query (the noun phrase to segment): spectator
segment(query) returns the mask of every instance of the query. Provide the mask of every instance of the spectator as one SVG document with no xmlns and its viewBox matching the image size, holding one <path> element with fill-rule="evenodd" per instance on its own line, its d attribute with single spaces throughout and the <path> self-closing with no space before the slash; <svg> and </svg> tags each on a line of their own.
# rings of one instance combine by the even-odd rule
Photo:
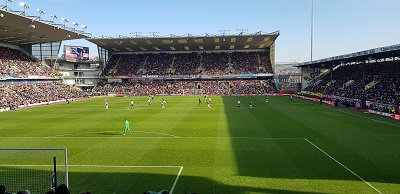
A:
<svg viewBox="0 0 400 194">
<path fill-rule="evenodd" d="M 0 194 L 5 194 L 6 193 L 6 189 L 4 185 L 0 185 Z"/>
<path fill-rule="evenodd" d="M 70 192 L 68 188 L 65 184 L 62 184 L 58 186 L 55 190 L 55 194 L 70 194 Z"/>
</svg>

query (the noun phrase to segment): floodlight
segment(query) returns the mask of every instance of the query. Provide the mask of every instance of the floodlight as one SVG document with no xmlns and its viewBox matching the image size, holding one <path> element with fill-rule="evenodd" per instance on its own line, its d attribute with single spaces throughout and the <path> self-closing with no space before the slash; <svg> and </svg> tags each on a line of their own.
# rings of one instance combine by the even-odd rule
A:
<svg viewBox="0 0 400 194">
<path fill-rule="evenodd" d="M 52 22 L 54 25 L 54 20 L 57 19 L 57 16 L 53 14 L 50 15 L 50 17 L 52 18 Z"/>
<path fill-rule="evenodd" d="M 19 4 L 23 7 L 25 8 L 23 9 L 30 9 L 30 6 L 22 2 Z"/>
<path fill-rule="evenodd" d="M 83 34 L 86 28 L 87 30 L 87 26 L 83 25 L 81 25 L 82 30 Z"/>
<path fill-rule="evenodd" d="M 21 2 L 18 4 L 24 8 L 23 15 L 26 16 L 26 9 L 29 9 L 31 7 L 29 6 L 23 2 Z"/>
<path fill-rule="evenodd" d="M 37 12 L 42 15 L 45 14 L 43 10 L 39 9 L 37 9 Z"/>
<path fill-rule="evenodd" d="M 60 19 L 64 22 L 64 30 L 66 26 L 66 23 L 68 23 L 68 20 L 65 18 Z"/>
<path fill-rule="evenodd" d="M 39 9 L 35 10 L 41 15 L 37 18 L 40 20 L 41 20 L 41 16 L 44 14 L 45 14 L 43 10 Z"/>
<path fill-rule="evenodd" d="M 74 30 L 75 32 L 75 27 L 79 25 L 78 23 L 74 22 L 72 22 L 72 25 L 74 26 Z"/>
</svg>

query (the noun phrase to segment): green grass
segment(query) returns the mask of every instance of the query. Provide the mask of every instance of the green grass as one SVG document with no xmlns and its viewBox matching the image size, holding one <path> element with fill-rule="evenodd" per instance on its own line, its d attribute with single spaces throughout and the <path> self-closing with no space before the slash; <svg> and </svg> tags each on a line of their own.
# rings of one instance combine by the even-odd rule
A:
<svg viewBox="0 0 400 194">
<path fill-rule="evenodd" d="M 203 105 L 198 104 L 198 97 L 169 97 L 164 97 L 167 102 L 166 109 L 162 110 L 160 105 L 161 97 L 155 97 L 151 106 L 147 105 L 147 97 L 118 98 L 108 97 L 110 109 L 106 111 L 103 98 L 95 98 L 87 100 L 0 113 L 0 147 L 46 147 L 68 148 L 69 168 L 69 182 L 72 193 L 87 191 L 98 194 L 112 194 L 141 193 L 148 190 L 171 190 L 175 181 L 174 193 L 253 193 L 379 193 L 400 193 L 400 123 L 387 118 L 362 113 L 346 109 L 333 107 L 295 98 L 291 103 L 287 97 L 270 97 L 267 105 L 263 96 L 247 97 L 212 97 L 212 107 L 208 109 L 202 97 Z M 126 117 L 131 123 L 132 135 L 122 136 Z M 135 109 L 128 110 L 132 98 L 135 102 Z M 236 104 L 238 99 L 243 103 L 239 109 Z M 249 100 L 253 100 L 253 109 L 249 108 Z"/>
</svg>

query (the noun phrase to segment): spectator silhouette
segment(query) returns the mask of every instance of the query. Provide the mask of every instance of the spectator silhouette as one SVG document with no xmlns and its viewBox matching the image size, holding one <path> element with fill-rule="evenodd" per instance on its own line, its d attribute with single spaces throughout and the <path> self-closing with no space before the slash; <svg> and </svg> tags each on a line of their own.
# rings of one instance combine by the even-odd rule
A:
<svg viewBox="0 0 400 194">
<path fill-rule="evenodd" d="M 62 184 L 58 186 L 55 191 L 55 194 L 70 194 L 70 190 L 68 188 L 65 184 Z"/>
</svg>

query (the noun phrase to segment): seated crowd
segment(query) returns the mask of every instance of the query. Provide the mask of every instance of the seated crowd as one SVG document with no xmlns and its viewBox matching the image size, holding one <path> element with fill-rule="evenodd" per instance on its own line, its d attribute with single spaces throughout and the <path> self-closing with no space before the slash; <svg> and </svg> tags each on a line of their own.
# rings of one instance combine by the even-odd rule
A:
<svg viewBox="0 0 400 194">
<path fill-rule="evenodd" d="M 247 53 L 243 52 L 233 52 L 235 53 L 231 53 L 231 61 L 232 65 L 235 70 L 235 74 L 246 74 L 258 72 L 257 65 L 259 64 L 258 59 L 258 53 L 254 52 Z"/>
<path fill-rule="evenodd" d="M 187 54 L 186 53 L 174 54 L 175 58 L 174 62 L 173 67 L 175 70 L 175 74 L 178 75 L 191 75 L 199 73 L 196 71 L 199 66 L 201 58 L 200 56 L 201 55 L 194 52 Z"/>
<path fill-rule="evenodd" d="M 93 89 L 93 93 L 102 95 L 106 95 L 110 93 L 126 93 L 139 96 L 158 95 L 200 95 L 204 94 L 215 95 L 228 95 L 251 94 L 259 94 L 272 93 L 276 92 L 276 88 L 271 78 L 266 80 L 231 80 L 209 81 L 183 81 L 165 82 L 159 81 L 147 82 L 143 82 L 106 83 L 100 84 Z"/>
<path fill-rule="evenodd" d="M 50 67 L 30 57 L 21 51 L 19 50 L 6 47 L 0 47 L 0 77 L 7 76 L 15 76 L 19 78 L 26 78 L 29 76 L 48 76 L 50 77 L 61 76 L 61 74 L 56 72 Z"/>
<path fill-rule="evenodd" d="M 82 98 L 85 94 L 80 90 L 71 86 L 64 84 L 60 82 L 55 82 L 53 83 L 27 84 L 0 84 L 0 109 L 6 109 L 8 108 L 12 110 L 18 109 L 18 106 L 27 106 L 33 104 L 44 103 L 48 103 L 53 101 L 78 98 Z"/>
<path fill-rule="evenodd" d="M 224 52 L 220 53 L 204 53 L 202 54 L 203 58 L 202 63 L 202 68 L 206 69 L 205 70 L 204 74 L 208 75 L 215 76 L 226 74 L 224 71 L 229 67 L 229 55 L 226 53 L 222 53 Z"/>
<path fill-rule="evenodd" d="M 145 70 L 146 68 L 147 75 L 163 75 L 167 73 L 167 69 L 171 67 L 171 64 L 173 60 L 173 55 L 164 53 L 159 53 L 161 54 L 148 54 L 148 57 L 144 67 Z"/>
<path fill-rule="evenodd" d="M 162 53 L 156 54 L 152 53 L 140 54 L 116 54 L 112 55 L 101 76 L 122 76 L 145 75 L 168 75 L 172 74 L 179 75 L 193 75 L 197 74 L 213 76 L 217 76 L 227 74 L 241 74 L 272 73 L 272 68 L 269 56 L 269 52 L 234 52 L 230 53 L 226 52 L 214 52 L 210 53 L 206 52 L 200 53 L 193 52 L 189 53 Z"/>
<path fill-rule="evenodd" d="M 382 62 L 342 66 L 333 71 L 332 76 L 332 82 L 329 75 L 323 77 L 316 86 L 310 86 L 304 89 L 306 91 L 318 92 L 327 95 L 331 95 L 340 97 L 357 99 L 377 103 L 396 105 L 400 105 L 400 61 L 389 61 L 387 62 Z"/>
</svg>

